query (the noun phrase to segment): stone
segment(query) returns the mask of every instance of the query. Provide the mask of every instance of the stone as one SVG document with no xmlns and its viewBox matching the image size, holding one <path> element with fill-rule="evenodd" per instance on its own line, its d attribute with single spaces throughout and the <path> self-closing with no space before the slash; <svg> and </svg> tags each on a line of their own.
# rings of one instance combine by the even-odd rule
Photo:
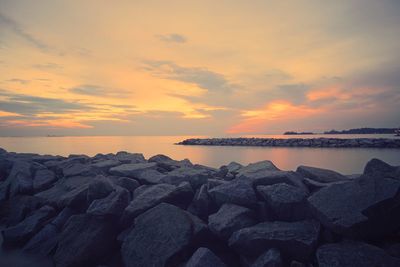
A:
<svg viewBox="0 0 400 267">
<path fill-rule="evenodd" d="M 228 240 L 232 233 L 243 228 L 251 226 L 257 223 L 255 219 L 254 212 L 247 208 L 243 207 L 233 204 L 224 204 L 218 211 L 218 212 L 209 216 L 209 227 L 212 232 L 219 237 L 224 240 Z"/>
<path fill-rule="evenodd" d="M 54 172 L 50 170 L 46 169 L 42 169 L 44 170 L 38 170 L 35 174 L 34 178 L 33 179 L 33 188 L 35 192 L 39 192 L 47 189 L 50 188 L 57 179 Z"/>
<path fill-rule="evenodd" d="M 87 196 L 87 203 L 90 205 L 94 200 L 103 198 L 109 195 L 114 189 L 114 187 L 111 181 L 107 178 L 103 176 L 98 176 L 88 185 Z"/>
<path fill-rule="evenodd" d="M 211 205 L 212 200 L 208 194 L 208 186 L 204 183 L 196 192 L 196 193 L 188 210 L 192 213 L 204 220 L 208 219 L 209 210 L 210 210 L 212 203 Z"/>
<path fill-rule="evenodd" d="M 126 177 L 120 177 L 115 181 L 116 185 L 120 186 L 126 189 L 131 192 L 134 192 L 136 188 L 137 188 L 140 186 L 139 182 L 134 179 Z"/>
<path fill-rule="evenodd" d="M 265 222 L 246 228 L 241 229 L 233 233 L 229 240 L 229 245 L 237 251 L 238 253 L 246 255 L 258 255 L 268 249 L 273 248 L 279 249 L 282 253 L 290 258 L 297 260 L 307 260 L 313 253 L 316 247 L 320 230 L 320 226 L 318 222 L 310 220 L 312 221 L 284 222 L 277 221 L 273 222 Z"/>
<path fill-rule="evenodd" d="M 283 265 L 281 255 L 279 251 L 279 250 L 273 248 L 266 251 L 259 256 L 251 266 L 252 267 L 282 267 Z"/>
<path fill-rule="evenodd" d="M 378 238 L 391 233 L 397 229 L 400 224 L 400 196 L 399 192 L 400 186 L 400 181 L 388 178 L 379 178 L 367 176 L 345 183 L 335 184 L 321 189 L 308 198 L 309 204 L 314 215 L 325 227 L 338 234 L 356 238 Z"/>
<path fill-rule="evenodd" d="M 52 217 L 55 211 L 52 207 L 48 206 L 44 206 L 36 211 L 31 215 L 26 218 L 21 222 L 14 226 L 2 230 L 3 240 L 4 245 L 17 245 L 25 243 L 30 238 L 39 231 L 46 221 Z"/>
<path fill-rule="evenodd" d="M 39 198 L 34 196 L 26 195 L 18 195 L 0 204 L 0 224 L 3 224 L 7 226 L 11 226 L 16 224 L 20 222 L 24 219 L 34 211 L 43 206 L 43 201 Z"/>
<path fill-rule="evenodd" d="M 176 266 L 184 260 L 190 252 L 190 249 L 203 234 L 206 230 L 206 226 L 187 212 L 179 208 L 169 204 L 161 203 L 142 214 L 135 219 L 135 226 L 125 238 L 121 248 L 121 253 L 124 265 L 127 267 L 144 267 L 151 266 L 155 267 L 170 266 Z"/>
<path fill-rule="evenodd" d="M 319 247 L 316 253 L 317 262 L 319 267 L 354 267 L 358 266 L 367 267 L 373 267 L 380 266 L 391 267 L 400 266 L 400 259 L 392 257 L 383 250 L 377 247 L 364 243 L 352 241 L 354 242 L 345 242 L 330 244 L 326 244 Z"/>
<path fill-rule="evenodd" d="M 110 257 L 113 251 L 116 247 L 115 237 L 116 239 L 115 225 L 113 225 L 111 221 L 87 214 L 82 214 L 78 215 L 74 215 L 69 219 L 59 237 L 59 242 L 56 251 L 54 255 L 54 259 L 56 266 L 64 267 L 95 266 Z"/>
<path fill-rule="evenodd" d="M 142 184 L 156 184 L 163 183 L 163 178 L 164 180 L 165 175 L 156 170 L 150 169 L 149 169 L 135 175 L 135 179 L 136 179 Z"/>
<path fill-rule="evenodd" d="M 337 172 L 330 170 L 319 168 L 307 166 L 299 166 L 296 171 L 305 177 L 318 182 L 326 183 L 335 182 L 343 180 L 349 180 L 349 178 Z"/>
<path fill-rule="evenodd" d="M 257 186 L 257 191 L 263 198 L 266 201 L 268 210 L 272 213 L 272 215 L 275 220 L 286 221 L 294 221 L 303 220 L 311 217 L 310 214 L 306 199 L 307 195 L 304 190 L 292 185 L 289 185 L 285 183 L 279 183 L 274 185 L 264 186 Z"/>
<path fill-rule="evenodd" d="M 249 164 L 248 165 L 237 170 L 237 177 L 246 176 L 266 171 L 279 171 L 279 170 L 271 161 L 267 160 L 263 161 Z"/>
<path fill-rule="evenodd" d="M 381 160 L 374 158 L 367 163 L 364 169 L 364 175 L 365 175 L 384 178 L 392 178 L 400 180 L 400 172 L 395 172 L 397 171 L 397 167 L 388 164 Z"/>
<path fill-rule="evenodd" d="M 66 166 L 62 169 L 63 175 L 63 176 L 67 177 L 78 176 L 95 176 L 100 173 L 98 170 L 90 165 L 86 164 L 78 163 L 73 163 Z"/>
<path fill-rule="evenodd" d="M 228 183 L 217 186 L 208 191 L 213 200 L 217 205 L 217 206 L 221 206 L 225 203 L 231 203 L 247 207 L 254 207 L 257 202 L 257 198 L 252 186 L 252 182 L 248 180 L 236 178 L 236 179 Z"/>
<path fill-rule="evenodd" d="M 51 224 L 48 224 L 43 228 L 31 239 L 29 241 L 23 248 L 23 251 L 26 252 L 35 254 L 39 254 L 45 256 L 50 254 L 56 247 L 58 243 L 58 237 L 59 231 L 58 233 L 57 227 Z"/>
<path fill-rule="evenodd" d="M 121 162 L 122 163 L 145 163 L 146 161 L 142 153 L 129 153 L 125 151 L 120 151 L 115 155 L 115 159 Z"/>
<path fill-rule="evenodd" d="M 147 170 L 155 169 L 156 167 L 156 163 L 130 163 L 128 164 L 124 164 L 114 167 L 110 168 L 109 173 L 113 175 L 130 177 L 134 178 L 141 173 Z"/>
<path fill-rule="evenodd" d="M 13 164 L 12 161 L 9 160 L 5 158 L 0 158 L 0 182 L 6 180 L 11 170 Z"/>
<path fill-rule="evenodd" d="M 9 196 L 14 196 L 18 194 L 31 194 L 33 191 L 33 182 L 31 170 L 31 165 L 29 162 L 21 161 L 15 161 L 9 175 L 4 183 L 8 183 L 10 184 L 9 191 Z"/>
<path fill-rule="evenodd" d="M 227 184 L 228 182 L 224 180 L 211 178 L 212 179 L 208 179 L 207 184 L 207 186 L 209 190 L 215 187 L 223 184 Z"/>
<path fill-rule="evenodd" d="M 343 180 L 335 182 L 331 182 L 327 183 L 318 182 L 314 180 L 308 178 L 304 178 L 303 181 L 303 182 L 310 192 L 315 192 L 321 189 L 332 185 L 335 184 L 345 183 L 349 181 Z"/>
<path fill-rule="evenodd" d="M 92 164 L 92 167 L 97 168 L 104 172 L 106 172 L 111 168 L 120 165 L 121 163 L 120 161 L 111 159 L 107 159 L 109 160 L 101 160 L 96 162 Z"/>
<path fill-rule="evenodd" d="M 107 197 L 101 199 L 97 199 L 92 202 L 88 208 L 87 211 L 88 214 L 118 218 L 121 216 L 124 210 L 128 206 L 130 199 L 130 195 L 129 191 L 123 188 L 119 188 L 114 191 L 110 193 Z"/>
<path fill-rule="evenodd" d="M 163 171 L 169 172 L 175 169 L 183 167 L 191 167 L 192 165 L 192 163 L 188 160 L 177 161 L 170 158 L 170 157 L 163 155 L 159 154 L 154 156 L 153 156 L 147 161 L 157 163 L 157 167 Z"/>
<path fill-rule="evenodd" d="M 184 267 L 226 267 L 226 266 L 212 251 L 207 248 L 202 247 L 196 250 L 196 251 L 189 260 Z"/>
<path fill-rule="evenodd" d="M 166 183 L 176 185 L 180 184 L 182 182 L 188 182 L 191 184 L 192 188 L 196 189 L 200 187 L 202 185 L 206 183 L 210 175 L 210 174 L 209 170 L 205 169 L 188 167 L 181 167 L 183 168 L 179 168 L 167 173 L 165 177 L 163 178 L 163 182 Z"/>
<path fill-rule="evenodd" d="M 226 166 L 229 172 L 234 174 L 238 174 L 237 173 L 241 168 L 243 168 L 243 165 L 240 164 L 236 162 L 231 162 Z"/>
</svg>

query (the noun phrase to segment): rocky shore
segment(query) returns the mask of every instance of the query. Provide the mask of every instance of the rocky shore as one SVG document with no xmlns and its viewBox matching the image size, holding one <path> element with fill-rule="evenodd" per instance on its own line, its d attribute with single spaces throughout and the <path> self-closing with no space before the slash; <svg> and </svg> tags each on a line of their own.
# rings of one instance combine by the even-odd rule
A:
<svg viewBox="0 0 400 267">
<path fill-rule="evenodd" d="M 181 145 L 196 145 L 219 146 L 250 146 L 273 147 L 309 147 L 344 148 L 400 148 L 400 139 L 390 138 L 354 138 L 350 139 L 336 138 L 309 138 L 305 139 L 301 138 L 290 138 L 286 139 L 272 138 L 205 138 L 203 139 L 193 138 L 184 140 L 176 144 Z"/>
<path fill-rule="evenodd" d="M 281 171 L 271 162 L 266 160 L 244 166 L 234 162 L 216 169 L 192 163 L 188 160 L 177 161 L 163 155 L 157 155 L 145 160 L 142 154 L 122 152 L 91 157 L 83 155 L 71 155 L 67 157 L 8 152 L 0 149 L 0 222 L 2 226 L 3 247 L 17 247 L 28 253 L 50 257 L 56 266 L 68 267 L 91 266 L 120 266 L 137 267 L 178 266 L 195 267 L 252 266 L 318 266 L 322 267 L 341 266 L 357 267 L 380 266 L 400 266 L 400 167 L 391 165 L 374 158 L 366 164 L 363 174 L 347 176 L 334 171 L 300 165 L 295 171 Z"/>
</svg>

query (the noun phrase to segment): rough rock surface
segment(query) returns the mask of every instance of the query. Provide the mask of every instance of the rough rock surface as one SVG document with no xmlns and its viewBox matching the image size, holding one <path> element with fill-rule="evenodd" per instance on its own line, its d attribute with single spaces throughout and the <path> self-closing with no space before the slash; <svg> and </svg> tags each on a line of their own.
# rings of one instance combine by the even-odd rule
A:
<svg viewBox="0 0 400 267">
<path fill-rule="evenodd" d="M 243 206 L 250 207 L 254 207 L 257 202 L 257 198 L 252 185 L 251 181 L 244 179 L 236 178 L 236 179 L 228 183 L 217 186 L 209 190 L 209 194 L 217 205 L 220 206 L 226 203 L 231 203 Z"/>
<path fill-rule="evenodd" d="M 283 265 L 280 252 L 279 251 L 279 250 L 273 248 L 268 250 L 259 256 L 251 266 L 252 267 L 282 267 Z"/>
<path fill-rule="evenodd" d="M 324 183 L 335 182 L 342 180 L 347 180 L 349 179 L 345 176 L 337 172 L 330 170 L 319 168 L 307 166 L 299 166 L 296 171 L 297 172 L 310 179 L 315 180 L 315 181 Z"/>
<path fill-rule="evenodd" d="M 185 266 L 186 267 L 226 267 L 226 266 L 212 251 L 207 248 L 202 247 L 198 249 L 197 249 Z"/>
<path fill-rule="evenodd" d="M 156 163 L 131 163 L 127 164 L 123 164 L 115 167 L 110 168 L 109 173 L 113 175 L 120 176 L 132 177 L 134 178 L 141 173 L 147 170 L 155 169 L 156 167 Z"/>
<path fill-rule="evenodd" d="M 117 188 L 116 190 L 110 193 L 107 197 L 99 199 L 94 200 L 90 205 L 87 210 L 88 215 L 89 214 L 103 216 L 109 216 L 117 218 L 121 215 L 129 203 L 130 199 L 130 195 L 129 191 L 123 188 Z"/>
<path fill-rule="evenodd" d="M 209 170 L 197 168 L 187 167 L 183 167 L 174 170 L 170 172 L 163 178 L 163 182 L 166 183 L 177 185 L 181 183 L 182 182 L 189 182 L 193 188 L 198 189 L 201 185 L 205 184 L 210 176 L 210 174 Z"/>
</svg>

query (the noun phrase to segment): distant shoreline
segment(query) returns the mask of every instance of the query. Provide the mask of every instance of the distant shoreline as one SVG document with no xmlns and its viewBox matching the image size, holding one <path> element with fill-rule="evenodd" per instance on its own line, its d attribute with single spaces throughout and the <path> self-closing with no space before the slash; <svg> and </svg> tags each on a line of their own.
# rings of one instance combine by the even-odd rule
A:
<svg viewBox="0 0 400 267">
<path fill-rule="evenodd" d="M 193 145 L 216 146 L 247 146 L 270 147 L 303 147 L 326 148 L 395 148 L 400 149 L 400 139 L 380 138 L 353 138 L 349 139 L 335 138 L 290 138 L 286 139 L 278 138 L 205 138 L 201 139 L 197 138 L 192 138 L 181 141 L 176 145 Z"/>
</svg>

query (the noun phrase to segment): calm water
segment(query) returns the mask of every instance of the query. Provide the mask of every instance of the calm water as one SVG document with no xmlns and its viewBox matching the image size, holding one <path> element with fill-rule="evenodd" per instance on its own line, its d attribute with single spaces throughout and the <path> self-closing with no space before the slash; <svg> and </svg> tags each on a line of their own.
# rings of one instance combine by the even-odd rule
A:
<svg viewBox="0 0 400 267">
<path fill-rule="evenodd" d="M 224 147 L 202 146 L 187 146 L 173 145 L 175 143 L 192 136 L 88 136 L 86 137 L 0 137 L 0 146 L 8 151 L 58 155 L 85 154 L 92 156 L 98 153 L 113 153 L 123 150 L 131 152 L 139 152 L 148 157 L 158 154 L 165 154 L 174 159 L 180 159 L 189 158 L 192 162 L 209 166 L 218 167 L 233 161 L 245 164 L 267 159 L 272 161 L 280 168 L 284 170 L 295 170 L 300 164 L 333 169 L 346 174 L 361 173 L 368 160 L 375 157 L 394 165 L 400 165 L 400 149 L 332 148 L 296 148 L 274 147 Z M 367 138 L 371 137 L 396 138 L 392 135 L 323 135 L 323 137 L 350 138 Z M 255 137 L 294 138 L 321 137 L 317 135 L 302 136 L 264 135 Z"/>
</svg>

